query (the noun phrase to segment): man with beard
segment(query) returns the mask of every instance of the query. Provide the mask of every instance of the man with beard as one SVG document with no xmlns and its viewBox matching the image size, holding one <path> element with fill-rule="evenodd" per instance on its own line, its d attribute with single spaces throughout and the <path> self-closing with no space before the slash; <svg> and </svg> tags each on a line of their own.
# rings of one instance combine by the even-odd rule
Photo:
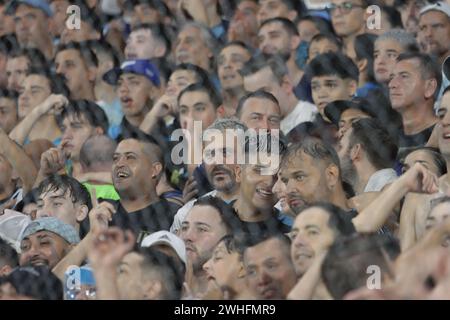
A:
<svg viewBox="0 0 450 320">
<path fill-rule="evenodd" d="M 258 46 L 262 53 L 270 56 L 276 54 L 280 55 L 284 60 L 289 71 L 289 78 L 294 85 L 297 85 L 300 81 L 303 75 L 303 71 L 298 66 L 296 62 L 296 56 L 297 48 L 300 43 L 300 37 L 297 28 L 293 22 L 285 18 L 277 17 L 264 21 L 259 28 L 258 35 Z"/>
<path fill-rule="evenodd" d="M 187 263 L 192 269 L 192 274 L 190 279 L 188 271 L 186 274 L 186 283 L 190 292 L 185 292 L 185 296 L 190 294 L 194 297 L 200 297 L 206 293 L 208 284 L 207 274 L 202 266 L 210 259 L 214 249 L 219 240 L 233 231 L 233 219 L 235 215 L 232 209 L 223 201 L 218 198 L 209 196 L 201 198 L 195 203 L 182 223 L 180 232 L 180 236 L 185 243 L 186 247 Z"/>
<path fill-rule="evenodd" d="M 24 230 L 20 244 L 21 252 L 19 259 L 19 266 L 25 266 L 30 265 L 34 266 L 45 265 L 52 269 L 80 240 L 78 234 L 75 229 L 71 226 L 54 217 L 46 217 L 32 221 Z"/>
<path fill-rule="evenodd" d="M 206 173 L 208 180 L 214 188 L 214 190 L 204 195 L 217 197 L 228 203 L 236 199 L 239 191 L 239 183 L 237 183 L 235 173 L 237 165 L 236 159 L 237 159 L 239 145 L 236 138 L 230 143 L 225 140 L 226 130 L 232 130 L 236 132 L 240 131 L 243 133 L 248 129 L 241 122 L 231 119 L 221 119 L 216 121 L 206 130 L 218 130 L 224 138 L 222 148 L 218 148 L 213 144 L 209 144 L 205 146 L 204 154 L 212 157 L 208 160 L 208 164 L 204 164 Z M 195 203 L 195 199 L 186 203 L 182 208 L 178 210 L 171 228 L 172 232 L 177 233 L 179 230 L 189 211 Z"/>
<path fill-rule="evenodd" d="M 385 129 L 374 119 L 360 119 L 352 124 L 350 129 L 345 132 L 338 145 L 338 153 L 341 163 L 342 179 L 351 185 L 356 195 L 366 192 L 376 192 L 380 191 L 387 185 L 393 182 L 397 177 L 395 170 L 392 169 L 395 161 L 398 149 L 393 140 Z"/>
</svg>

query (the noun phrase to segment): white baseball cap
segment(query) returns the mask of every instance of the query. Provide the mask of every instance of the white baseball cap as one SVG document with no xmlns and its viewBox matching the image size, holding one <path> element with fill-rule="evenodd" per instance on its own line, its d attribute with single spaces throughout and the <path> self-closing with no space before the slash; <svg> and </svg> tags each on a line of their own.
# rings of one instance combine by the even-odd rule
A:
<svg viewBox="0 0 450 320">
<path fill-rule="evenodd" d="M 450 5 L 446 4 L 448 3 L 440 2 L 436 2 L 438 3 L 431 4 L 426 6 L 421 9 L 420 14 L 421 15 L 429 11 L 435 10 L 433 11 L 439 11 L 446 14 L 449 18 L 450 16 Z"/>
<path fill-rule="evenodd" d="M 25 230 L 32 221 L 30 217 L 20 212 L 8 209 L 4 209 L 4 214 L 0 215 L 0 238 L 1 238 L 14 247 L 15 250 L 20 253 L 20 244 Z"/>
<path fill-rule="evenodd" d="M 143 239 L 141 243 L 141 247 L 150 247 L 159 244 L 164 244 L 169 246 L 174 249 L 177 254 L 182 261 L 186 264 L 186 250 L 185 246 L 184 241 L 174 234 L 168 231 L 159 231 L 151 234 L 147 236 Z"/>
</svg>

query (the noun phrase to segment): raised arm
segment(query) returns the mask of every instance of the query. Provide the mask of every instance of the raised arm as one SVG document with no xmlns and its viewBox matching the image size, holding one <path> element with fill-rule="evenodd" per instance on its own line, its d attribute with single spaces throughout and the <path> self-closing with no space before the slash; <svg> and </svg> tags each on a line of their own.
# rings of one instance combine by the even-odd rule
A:
<svg viewBox="0 0 450 320">
<path fill-rule="evenodd" d="M 437 177 L 424 167 L 422 164 L 417 163 L 398 179 L 389 186 L 386 190 L 382 191 L 378 198 L 357 215 L 353 220 L 356 230 L 361 233 L 366 233 L 375 232 L 383 226 L 399 201 L 409 192 L 428 193 L 434 193 L 438 191 Z"/>
<path fill-rule="evenodd" d="M 150 134 L 155 127 L 159 119 L 161 119 L 173 112 L 174 108 L 174 103 L 175 103 L 174 99 L 166 95 L 162 95 L 159 99 L 148 113 L 142 122 L 139 128 L 145 133 Z"/>
<path fill-rule="evenodd" d="M 37 175 L 37 171 L 32 160 L 28 156 L 23 149 L 12 140 L 8 136 L 4 131 L 4 130 L 0 128 L 0 152 L 7 160 L 11 165 L 21 179 L 23 188 L 25 193 L 31 190 L 35 181 Z"/>
<path fill-rule="evenodd" d="M 67 98 L 62 95 L 51 94 L 47 99 L 34 108 L 20 123 L 13 129 L 9 135 L 10 138 L 18 143 L 18 144 L 23 145 L 26 139 L 30 133 L 35 123 L 43 116 L 56 109 L 60 109 L 67 104 Z"/>
</svg>

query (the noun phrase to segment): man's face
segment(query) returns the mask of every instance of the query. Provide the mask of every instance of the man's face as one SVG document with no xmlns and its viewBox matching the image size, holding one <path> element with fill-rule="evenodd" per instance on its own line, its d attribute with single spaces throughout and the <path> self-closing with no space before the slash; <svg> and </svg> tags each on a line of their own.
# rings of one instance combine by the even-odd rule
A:
<svg viewBox="0 0 450 320">
<path fill-rule="evenodd" d="M 70 4 L 69 1 L 65 0 L 53 0 L 50 4 L 53 14 L 52 20 L 53 26 L 52 34 L 55 36 L 60 36 L 62 32 L 66 29 L 67 9 L 67 8 Z"/>
<path fill-rule="evenodd" d="M 420 16 L 418 37 L 419 41 L 427 54 L 431 54 L 440 57 L 446 54 L 450 49 L 450 18 L 445 13 L 433 10 L 425 13 Z"/>
<path fill-rule="evenodd" d="M 9 162 L 6 159 L 1 153 L 0 156 L 0 193 L 4 193 L 9 188 L 13 185 L 12 175 L 13 177 L 13 169 Z"/>
<path fill-rule="evenodd" d="M 182 95 L 179 104 L 179 113 L 180 121 L 182 129 L 186 129 L 193 133 L 194 121 L 202 121 L 202 131 L 208 127 L 215 121 L 216 117 L 216 110 L 211 101 L 209 96 L 206 92 L 202 91 L 193 91 L 191 92 L 187 92 Z"/>
<path fill-rule="evenodd" d="M 158 57 L 156 50 L 158 46 L 157 45 L 150 29 L 139 29 L 132 32 L 128 38 L 125 49 L 125 55 L 127 60 L 142 59 L 152 59 Z"/>
<path fill-rule="evenodd" d="M 13 99 L 2 97 L 0 97 L 0 126 L 8 135 L 16 125 L 18 122 L 18 115 L 16 101 Z"/>
<path fill-rule="evenodd" d="M 438 136 L 438 143 L 440 152 L 445 156 L 450 156 L 450 92 L 446 92 L 442 97 L 440 106 L 437 111 L 437 115 L 439 119 L 437 128 Z"/>
<path fill-rule="evenodd" d="M 44 265 L 49 267 L 50 269 L 54 268 L 57 264 L 67 253 L 70 247 L 69 243 L 55 233 L 48 231 L 39 231 L 23 239 L 20 245 L 21 251 L 19 262 L 19 266 L 28 266 L 26 265 L 39 266 Z"/>
<path fill-rule="evenodd" d="M 182 224 L 180 237 L 185 242 L 186 248 L 187 260 L 192 263 L 194 270 L 198 271 L 201 269 L 205 262 L 209 260 L 215 246 L 221 238 L 227 234 L 227 231 L 219 213 L 214 207 L 199 205 L 201 206 L 194 206 L 189 212 L 185 220 Z"/>
<path fill-rule="evenodd" d="M 426 230 L 432 229 L 434 227 L 440 224 L 450 216 L 450 202 L 444 202 L 435 206 L 430 212 L 426 219 L 426 224 L 425 226 Z"/>
<path fill-rule="evenodd" d="M 251 57 L 248 51 L 240 46 L 232 45 L 228 46 L 222 50 L 217 60 L 218 70 L 218 74 L 221 85 L 223 89 L 238 88 L 243 87 L 243 80 L 241 76 L 238 71 L 242 69 L 244 65 Z"/>
<path fill-rule="evenodd" d="M 347 182 L 351 184 L 354 182 L 357 175 L 356 169 L 351 157 L 351 149 L 350 140 L 352 133 L 353 129 L 351 128 L 345 132 L 341 138 L 339 142 L 338 155 L 340 160 L 341 168 L 342 179 Z"/>
<path fill-rule="evenodd" d="M 91 78 L 88 67 L 87 67 L 79 53 L 76 49 L 69 49 L 58 52 L 55 59 L 55 65 L 57 74 L 63 75 L 66 79 L 66 83 L 72 95 L 76 92 L 80 92 L 86 85 L 90 83 Z"/>
<path fill-rule="evenodd" d="M 245 90 L 249 92 L 253 92 L 261 89 L 270 93 L 275 96 L 278 101 L 280 105 L 281 113 L 284 116 L 287 112 L 288 106 L 288 95 L 286 89 L 281 86 L 278 80 L 274 76 L 270 67 L 266 67 L 253 74 L 244 77 L 244 86 Z"/>
<path fill-rule="evenodd" d="M 243 259 L 246 270 L 246 278 L 248 287 L 258 299 L 285 299 L 289 292 L 296 283 L 297 279 L 294 267 L 289 255 L 288 249 L 283 247 L 287 246 L 281 243 L 281 239 L 271 238 L 252 247 L 245 249 Z"/>
<path fill-rule="evenodd" d="M 134 116 L 141 115 L 147 112 L 149 105 L 149 101 L 153 90 L 153 86 L 151 82 L 144 76 L 131 73 L 125 73 L 121 75 L 117 84 L 117 88 L 118 96 L 121 102 L 122 110 L 125 116 Z"/>
<path fill-rule="evenodd" d="M 303 206 L 311 204 L 318 201 L 327 201 L 330 197 L 331 192 L 326 181 L 326 172 L 325 174 L 326 165 L 321 161 L 317 161 L 310 156 L 303 152 L 298 152 L 298 154 L 294 157 L 289 158 L 281 171 L 281 175 L 287 186 L 287 198 L 288 204 L 294 212 L 298 212 Z"/>
<path fill-rule="evenodd" d="M 5 13 L 6 5 L 0 5 L 0 37 L 5 35 L 10 34 L 15 32 L 15 27 L 14 18 L 10 15 L 6 15 Z"/>
<path fill-rule="evenodd" d="M 307 20 L 303 20 L 299 22 L 298 21 L 297 27 L 300 37 L 301 41 L 304 41 L 309 43 L 314 36 L 320 33 L 320 31 L 314 22 Z"/>
<path fill-rule="evenodd" d="M 6 72 L 7 56 L 5 52 L 0 52 L 0 87 L 4 88 L 7 87 L 7 77 Z"/>
<path fill-rule="evenodd" d="M 250 98 L 245 101 L 242 107 L 240 119 L 248 128 L 253 129 L 266 129 L 264 130 L 280 129 L 281 114 L 280 113 L 280 107 L 272 101 L 267 99 L 261 98 Z"/>
<path fill-rule="evenodd" d="M 182 63 L 191 63 L 198 66 L 202 67 L 206 70 L 210 69 L 209 68 L 209 62 L 213 55 L 213 54 L 201 37 L 201 33 L 196 27 L 191 27 L 185 28 L 179 33 L 175 47 L 175 58 L 177 64 Z"/>
<path fill-rule="evenodd" d="M 403 5 L 397 8 L 401 15 L 402 24 L 407 32 L 414 35 L 418 32 L 419 16 L 420 11 L 426 4 L 426 0 L 412 0 L 407 2 Z"/>
<path fill-rule="evenodd" d="M 273 193 L 275 194 L 277 199 L 279 200 L 281 207 L 283 213 L 289 212 L 291 211 L 289 206 L 287 203 L 287 186 L 281 175 L 280 169 L 277 176 L 278 178 L 272 189 Z"/>
<path fill-rule="evenodd" d="M 62 190 L 53 190 L 50 186 L 49 189 L 44 191 L 43 193 L 38 196 L 37 205 L 36 218 L 49 217 L 55 217 L 67 224 L 71 225 L 78 230 L 78 221 L 82 221 L 87 215 L 88 210 L 87 206 L 79 203 L 73 203 L 73 201 L 69 190 L 64 191 Z"/>
<path fill-rule="evenodd" d="M 398 111 L 410 106 L 424 101 L 426 96 L 425 87 L 427 82 L 422 77 L 422 76 L 418 59 L 411 59 L 407 60 L 404 60 L 397 62 L 392 72 L 389 84 L 389 91 L 391 106 Z"/>
<path fill-rule="evenodd" d="M 329 214 L 320 208 L 313 207 L 302 211 L 296 218 L 291 233 L 292 244 L 291 245 L 291 257 L 295 267 L 297 275 L 301 276 L 308 270 L 314 260 L 314 258 L 327 250 L 333 243 L 336 237 L 335 232 L 329 227 Z"/>
<path fill-rule="evenodd" d="M 258 27 L 257 15 L 258 9 L 258 4 L 253 1 L 244 0 L 239 3 L 233 16 L 230 22 L 228 33 L 228 41 L 242 41 L 247 42 L 251 40 L 257 33 Z"/>
<path fill-rule="evenodd" d="M 43 102 L 51 93 L 49 82 L 47 78 L 40 75 L 33 74 L 26 77 L 23 83 L 23 88 L 20 92 L 18 103 L 19 118 L 22 119 L 30 113 L 35 107 Z"/>
<path fill-rule="evenodd" d="M 119 266 L 117 276 L 117 286 L 120 298 L 124 300 L 138 300 L 143 299 L 144 294 L 142 287 L 143 275 L 142 264 L 144 260 L 143 256 L 142 256 L 135 252 L 130 252 L 124 256 Z"/>
<path fill-rule="evenodd" d="M 82 146 L 87 139 L 96 133 L 99 129 L 94 128 L 83 115 L 77 118 L 74 114 L 70 114 L 63 119 L 61 130 L 63 132 L 61 145 L 62 149 L 65 154 L 69 159 L 77 161 L 79 158 L 80 151 Z"/>
<path fill-rule="evenodd" d="M 430 151 L 424 150 L 419 149 L 408 154 L 405 158 L 403 164 L 403 173 L 407 171 L 417 163 L 422 164 L 425 168 L 429 170 L 437 176 L 439 177 L 441 174 L 440 170 L 436 164 L 434 157 Z"/>
<path fill-rule="evenodd" d="M 327 39 L 321 39 L 323 40 L 316 41 L 312 41 L 310 44 L 308 56 L 308 62 L 310 61 L 320 54 L 326 53 L 329 52 L 336 52 L 340 51 L 336 44 Z"/>
<path fill-rule="evenodd" d="M 295 10 L 290 10 L 285 3 L 281 0 L 259 0 L 259 10 L 257 15 L 258 23 L 260 24 L 266 20 L 273 18 L 278 17 L 286 18 L 293 21 L 297 15 Z"/>
<path fill-rule="evenodd" d="M 270 175 L 265 171 L 268 167 L 260 163 L 255 164 L 249 164 L 241 165 L 240 169 L 240 173 L 238 176 L 238 182 L 240 182 L 241 199 L 256 210 L 261 210 L 266 211 L 271 210 L 277 201 L 275 196 L 272 191 L 272 189 L 276 179 L 276 174 Z"/>
<path fill-rule="evenodd" d="M 80 20 L 80 29 L 73 28 L 75 29 L 64 28 L 61 34 L 61 43 L 66 44 L 72 42 L 82 42 L 90 40 L 98 40 L 100 37 L 99 33 L 92 27 L 90 23 L 89 23 L 84 20 Z"/>
<path fill-rule="evenodd" d="M 342 37 L 346 37 L 356 35 L 360 32 L 365 29 L 365 11 L 362 7 L 362 1 L 358 0 L 332 0 L 331 3 L 335 5 L 340 6 L 331 12 L 331 16 L 332 24 L 337 35 Z M 344 7 L 344 3 L 353 5 L 352 9 L 347 9 Z"/>
<path fill-rule="evenodd" d="M 377 82 L 383 83 L 387 84 L 390 79 L 390 72 L 394 69 L 396 62 L 397 57 L 405 50 L 402 47 L 399 43 L 392 39 L 386 39 L 384 40 L 380 40 L 375 42 L 374 47 L 374 71 Z"/>
<path fill-rule="evenodd" d="M 22 4 L 17 7 L 14 19 L 17 38 L 22 47 L 31 48 L 37 48 L 41 50 L 45 49 L 46 42 L 43 41 L 49 38 L 49 19 L 43 11 L 24 4 Z"/>
<path fill-rule="evenodd" d="M 313 100 L 319 111 L 322 116 L 324 116 L 324 110 L 327 104 L 334 101 L 339 100 L 349 100 L 355 92 L 356 88 L 356 81 L 349 79 L 342 79 L 334 75 L 327 76 L 323 76 L 313 77 L 311 84 L 312 96 Z"/>
<path fill-rule="evenodd" d="M 21 56 L 16 58 L 8 58 L 6 66 L 6 72 L 8 85 L 6 86 L 10 90 L 14 90 L 18 92 L 20 91 L 23 82 L 26 76 L 27 70 L 28 72 L 29 62 L 28 58 L 24 56 Z"/>
<path fill-rule="evenodd" d="M 273 22 L 265 25 L 260 28 L 258 32 L 258 44 L 259 48 L 264 54 L 273 55 L 278 54 L 282 56 L 284 60 L 288 60 L 291 56 L 291 52 L 295 50 L 299 43 L 299 36 L 291 37 L 289 34 L 284 28 L 281 23 L 277 22 Z"/>
<path fill-rule="evenodd" d="M 186 70 L 177 70 L 172 73 L 169 79 L 166 89 L 166 95 L 167 95 L 177 100 L 179 94 L 183 89 L 196 82 L 196 75 L 194 71 Z"/>
<path fill-rule="evenodd" d="M 351 128 L 352 123 L 364 118 L 370 118 L 370 116 L 362 111 L 357 109 L 348 109 L 343 112 L 342 113 L 339 122 L 338 127 L 339 125 L 338 137 L 340 140 L 347 130 Z"/>
<path fill-rule="evenodd" d="M 227 143 L 225 136 L 223 139 L 222 144 L 213 142 L 206 145 L 203 152 L 208 161 L 204 163 L 206 172 L 208 179 L 215 189 L 221 192 L 230 193 L 234 191 L 238 186 L 236 180 L 236 173 L 235 173 L 237 165 L 237 152 L 236 148 L 237 139 L 234 139 L 234 143 Z"/>
<path fill-rule="evenodd" d="M 153 8 L 147 4 L 145 3 L 141 3 L 137 5 L 134 8 L 135 13 L 140 24 L 155 24 L 162 23 L 161 15 L 159 11 Z"/>
<path fill-rule="evenodd" d="M 155 161 L 152 155 L 148 154 L 144 149 L 142 143 L 134 139 L 128 139 L 121 141 L 117 147 L 113 157 L 112 178 L 116 190 L 120 193 L 141 194 L 146 190 L 152 190 L 156 182 L 152 177 L 158 174 L 153 165 Z"/>
</svg>

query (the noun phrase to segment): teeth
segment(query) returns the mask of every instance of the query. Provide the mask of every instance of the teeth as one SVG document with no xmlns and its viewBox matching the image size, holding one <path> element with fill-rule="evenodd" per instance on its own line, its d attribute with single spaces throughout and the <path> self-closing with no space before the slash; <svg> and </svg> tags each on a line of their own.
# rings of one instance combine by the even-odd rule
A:
<svg viewBox="0 0 450 320">
<path fill-rule="evenodd" d="M 450 134 L 446 134 L 445 133 L 444 138 L 450 138 Z"/>
<path fill-rule="evenodd" d="M 270 196 L 272 195 L 272 192 L 260 189 L 258 189 L 257 192 L 263 195 Z"/>
<path fill-rule="evenodd" d="M 117 175 L 117 177 L 121 178 L 125 178 L 129 176 L 127 173 L 123 172 L 118 172 Z"/>
</svg>

